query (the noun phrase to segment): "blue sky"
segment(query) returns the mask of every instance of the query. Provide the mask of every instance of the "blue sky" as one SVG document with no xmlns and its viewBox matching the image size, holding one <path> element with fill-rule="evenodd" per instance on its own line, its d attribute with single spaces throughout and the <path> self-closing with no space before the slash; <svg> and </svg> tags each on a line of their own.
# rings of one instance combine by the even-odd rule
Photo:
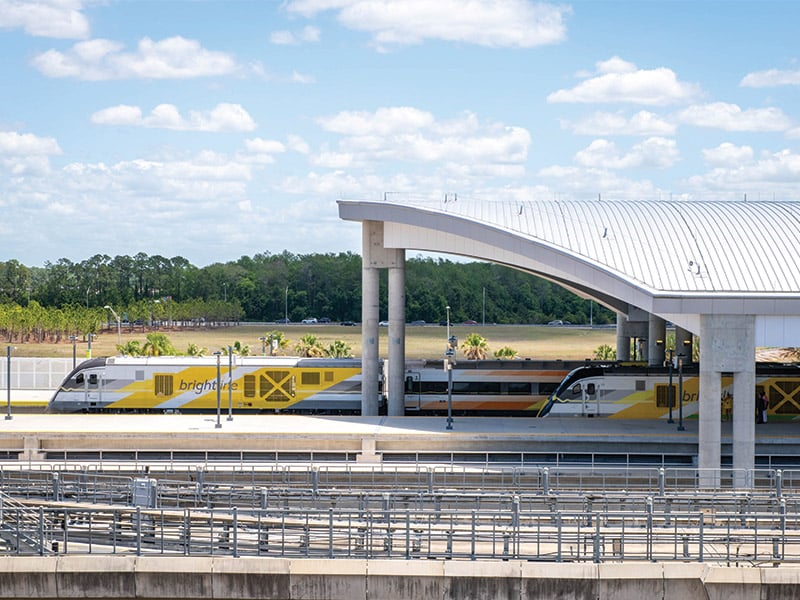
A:
<svg viewBox="0 0 800 600">
<path fill-rule="evenodd" d="M 797 37 L 800 2 L 603 2 L 541 3 L 522 0 L 409 0 L 163 1 L 0 0 L 0 260 L 16 259 L 31 267 L 65 258 L 78 262 L 95 254 L 183 256 L 198 266 L 264 253 L 360 252 L 360 226 L 338 219 L 337 199 L 381 199 L 386 192 L 435 200 L 452 193 L 478 201 L 540 199 L 743 200 L 800 199 L 800 44 Z"/>
</svg>

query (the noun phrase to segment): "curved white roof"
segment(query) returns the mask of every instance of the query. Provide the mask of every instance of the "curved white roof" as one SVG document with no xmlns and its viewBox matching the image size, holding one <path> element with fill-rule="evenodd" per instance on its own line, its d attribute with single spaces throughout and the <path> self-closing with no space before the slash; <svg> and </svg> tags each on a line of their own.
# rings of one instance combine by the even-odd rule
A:
<svg viewBox="0 0 800 600">
<path fill-rule="evenodd" d="M 385 246 L 452 253 L 508 264 L 554 279 L 567 287 L 599 299 L 618 299 L 657 314 L 669 316 L 680 313 L 800 314 L 800 202 L 580 201 L 472 201 L 460 199 L 436 202 L 375 202 L 341 201 L 339 207 L 341 219 L 383 221 Z M 706 301 L 716 299 L 715 307 Z"/>
</svg>

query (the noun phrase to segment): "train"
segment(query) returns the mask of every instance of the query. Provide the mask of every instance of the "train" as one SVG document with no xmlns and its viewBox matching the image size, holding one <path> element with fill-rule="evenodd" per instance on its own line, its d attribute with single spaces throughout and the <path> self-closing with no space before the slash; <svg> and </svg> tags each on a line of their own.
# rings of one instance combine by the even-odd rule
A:
<svg viewBox="0 0 800 600">
<path fill-rule="evenodd" d="M 541 411 L 541 415 L 600 417 L 627 419 L 668 419 L 671 413 L 674 418 L 695 418 L 699 408 L 699 367 L 697 363 L 683 366 L 680 371 L 674 368 L 637 364 L 588 362 L 569 373 L 559 384 Z M 792 420 L 800 418 L 800 364 L 756 363 L 756 384 L 751 397 L 751 407 L 755 418 L 755 397 L 765 392 L 769 403 L 768 418 L 779 420 Z M 721 419 L 731 419 L 733 408 L 733 376 L 723 373 L 721 380 Z"/>
<path fill-rule="evenodd" d="M 144 413 L 213 412 L 220 408 L 238 412 L 352 414 L 361 412 L 361 359 L 343 359 L 264 356 L 221 356 L 218 364 L 217 357 L 132 357 L 118 356 L 85 360 L 68 374 L 49 400 L 47 411 L 54 413 L 135 412 Z M 454 415 L 516 415 L 539 416 L 559 384 L 581 361 L 497 360 L 457 360 L 448 374 L 444 361 L 411 360 L 406 362 L 404 373 L 404 401 L 406 414 L 444 414 L 450 409 Z M 377 401 L 381 412 L 386 411 L 388 393 L 387 360 L 380 360 Z"/>
</svg>

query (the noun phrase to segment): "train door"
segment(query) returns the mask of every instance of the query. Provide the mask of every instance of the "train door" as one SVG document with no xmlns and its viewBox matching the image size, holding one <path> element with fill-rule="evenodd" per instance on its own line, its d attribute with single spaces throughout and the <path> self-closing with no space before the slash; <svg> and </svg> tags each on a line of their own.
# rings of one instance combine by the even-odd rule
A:
<svg viewBox="0 0 800 600">
<path fill-rule="evenodd" d="M 80 373 L 75 383 L 83 384 L 84 398 L 84 407 L 90 412 L 96 410 L 102 406 L 103 373 L 102 369 L 88 369 Z"/>
<path fill-rule="evenodd" d="M 406 411 L 419 411 L 421 408 L 421 389 L 420 372 L 406 371 L 405 376 L 404 404 Z"/>
</svg>

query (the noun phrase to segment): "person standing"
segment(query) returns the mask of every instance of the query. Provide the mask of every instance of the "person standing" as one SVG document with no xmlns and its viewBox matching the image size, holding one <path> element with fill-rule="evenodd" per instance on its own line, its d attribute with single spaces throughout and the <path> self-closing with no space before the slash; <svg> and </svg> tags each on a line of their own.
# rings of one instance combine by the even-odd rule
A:
<svg viewBox="0 0 800 600">
<path fill-rule="evenodd" d="M 767 423 L 767 411 L 769 403 L 766 395 L 763 391 L 758 399 L 760 400 L 759 405 L 761 418 L 760 423 Z"/>
</svg>

